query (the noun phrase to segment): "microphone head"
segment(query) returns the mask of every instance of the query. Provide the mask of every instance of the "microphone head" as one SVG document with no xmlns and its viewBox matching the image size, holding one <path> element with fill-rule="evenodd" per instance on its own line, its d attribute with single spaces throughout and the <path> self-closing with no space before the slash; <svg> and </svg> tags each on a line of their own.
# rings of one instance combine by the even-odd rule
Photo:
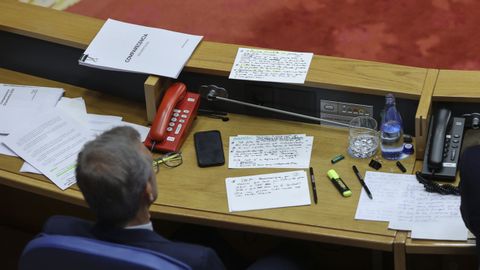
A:
<svg viewBox="0 0 480 270">
<path fill-rule="evenodd" d="M 216 97 L 219 97 L 228 98 L 228 93 L 226 89 L 215 85 L 202 85 L 200 88 L 199 92 L 201 97 L 205 98 L 210 101 L 212 101 L 216 99 Z"/>
</svg>

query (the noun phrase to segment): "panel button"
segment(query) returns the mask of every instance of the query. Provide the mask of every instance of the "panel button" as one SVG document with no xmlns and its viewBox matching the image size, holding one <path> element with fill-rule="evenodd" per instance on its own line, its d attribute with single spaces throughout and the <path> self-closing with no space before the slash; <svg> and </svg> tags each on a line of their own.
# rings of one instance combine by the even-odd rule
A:
<svg viewBox="0 0 480 270">
<path fill-rule="evenodd" d="M 174 122 L 170 122 L 169 125 L 171 127 L 175 126 L 175 123 Z"/>
<path fill-rule="evenodd" d="M 173 117 L 171 118 L 171 122 L 176 122 L 177 120 L 177 118 Z"/>
<path fill-rule="evenodd" d="M 166 131 L 167 130 L 169 132 L 170 132 L 174 129 L 171 127 L 167 127 Z"/>
<path fill-rule="evenodd" d="M 178 125 L 174 133 L 176 135 L 178 135 L 180 133 L 182 126 L 182 124 L 178 124 Z"/>
</svg>

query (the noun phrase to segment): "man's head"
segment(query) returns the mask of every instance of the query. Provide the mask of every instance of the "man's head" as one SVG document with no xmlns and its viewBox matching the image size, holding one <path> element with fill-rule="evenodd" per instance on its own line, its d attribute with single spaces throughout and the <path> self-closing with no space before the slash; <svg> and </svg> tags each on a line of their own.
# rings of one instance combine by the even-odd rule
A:
<svg viewBox="0 0 480 270">
<path fill-rule="evenodd" d="M 77 183 L 86 201 L 97 217 L 99 223 L 110 226 L 123 227 L 136 217 L 140 210 L 147 208 L 157 197 L 155 176 L 152 167 L 152 157 L 140 141 L 138 132 L 132 128 L 124 126 L 111 129 L 86 144 L 78 156 L 76 172 Z"/>
</svg>

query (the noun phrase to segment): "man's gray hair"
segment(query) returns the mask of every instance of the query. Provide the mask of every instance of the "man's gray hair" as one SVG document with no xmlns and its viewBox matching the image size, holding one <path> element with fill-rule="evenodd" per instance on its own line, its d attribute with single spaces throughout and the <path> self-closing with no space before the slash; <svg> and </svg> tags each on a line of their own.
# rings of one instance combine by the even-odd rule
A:
<svg viewBox="0 0 480 270">
<path fill-rule="evenodd" d="M 141 197 L 147 182 L 153 175 L 152 162 L 148 154 L 141 150 L 140 137 L 139 133 L 131 127 L 117 127 L 105 132 L 85 145 L 78 156 L 76 174 L 77 183 L 88 205 L 95 213 L 99 223 L 104 225 L 122 227 L 126 225 L 128 221 L 135 217 L 140 207 Z"/>
</svg>

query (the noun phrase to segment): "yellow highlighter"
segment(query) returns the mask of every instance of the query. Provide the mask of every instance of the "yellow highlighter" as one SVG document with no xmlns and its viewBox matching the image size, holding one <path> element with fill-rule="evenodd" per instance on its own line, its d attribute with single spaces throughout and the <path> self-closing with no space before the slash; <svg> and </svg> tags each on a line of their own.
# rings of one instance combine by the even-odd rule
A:
<svg viewBox="0 0 480 270">
<path fill-rule="evenodd" d="M 334 169 L 332 169 L 328 171 L 327 174 L 329 178 L 333 184 L 337 189 L 343 197 L 350 197 L 352 194 L 351 190 L 348 187 L 343 181 Z"/>
</svg>

